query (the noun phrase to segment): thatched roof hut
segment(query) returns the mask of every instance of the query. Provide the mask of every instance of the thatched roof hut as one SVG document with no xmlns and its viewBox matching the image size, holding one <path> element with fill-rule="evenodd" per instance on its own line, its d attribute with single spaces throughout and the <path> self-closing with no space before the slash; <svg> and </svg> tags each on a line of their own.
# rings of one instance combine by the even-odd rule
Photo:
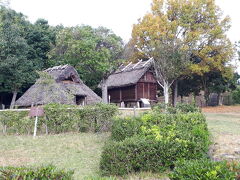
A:
<svg viewBox="0 0 240 180">
<path fill-rule="evenodd" d="M 29 88 L 16 102 L 16 106 L 27 107 L 34 105 L 41 105 L 50 103 L 54 103 L 78 105 L 93 104 L 102 101 L 100 97 L 97 95 L 88 87 L 82 82 L 76 70 L 72 66 L 68 65 L 58 66 L 45 70 L 41 76 L 34 85 Z"/>
<path fill-rule="evenodd" d="M 152 63 L 152 59 L 145 61 L 140 61 L 136 64 L 130 63 L 128 65 L 124 65 L 120 66 L 117 70 L 108 77 L 106 81 L 106 85 L 108 89 L 108 97 L 111 103 L 114 103 L 122 107 L 146 107 L 146 99 L 149 103 L 155 103 L 157 100 L 157 83 L 156 79 L 154 75 L 154 71 Z"/>
<path fill-rule="evenodd" d="M 139 61 L 138 63 L 132 64 L 134 63 L 129 63 L 129 64 L 125 66 L 123 65 L 119 67 L 116 71 L 109 76 L 106 82 L 108 89 L 123 87 L 132 85 L 137 84 L 137 83 L 147 71 L 151 68 L 152 64 L 151 63 L 151 59 L 147 61 Z"/>
</svg>

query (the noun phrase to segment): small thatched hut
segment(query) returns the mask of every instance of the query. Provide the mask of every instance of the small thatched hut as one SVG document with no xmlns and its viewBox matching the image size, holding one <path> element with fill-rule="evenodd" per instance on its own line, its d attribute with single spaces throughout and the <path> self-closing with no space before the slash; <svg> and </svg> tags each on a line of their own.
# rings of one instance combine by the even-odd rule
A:
<svg viewBox="0 0 240 180">
<path fill-rule="evenodd" d="M 68 104 L 77 105 L 83 105 L 94 104 L 102 101 L 100 97 L 94 93 L 91 89 L 82 82 L 76 70 L 72 66 L 68 65 L 64 65 L 62 66 L 58 66 L 44 70 L 41 76 L 34 85 L 29 88 L 16 102 L 16 105 L 22 107 L 28 107 L 32 105 L 42 105 L 52 103 Z"/>
<path fill-rule="evenodd" d="M 155 103 L 157 100 L 157 82 L 154 75 L 153 70 L 152 63 L 151 59 L 147 61 L 140 61 L 136 64 L 130 63 L 126 66 L 122 65 L 116 71 L 110 75 L 106 81 L 106 83 L 108 90 L 108 94 L 111 102 L 123 106 L 127 107 L 131 107 L 136 106 L 145 107 L 144 103 L 148 100 L 148 103 Z"/>
</svg>

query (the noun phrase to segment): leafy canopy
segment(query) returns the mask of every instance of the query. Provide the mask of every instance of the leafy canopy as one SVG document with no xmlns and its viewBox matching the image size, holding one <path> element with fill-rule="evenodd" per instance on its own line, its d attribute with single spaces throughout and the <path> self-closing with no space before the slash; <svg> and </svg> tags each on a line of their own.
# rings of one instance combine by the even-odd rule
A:
<svg viewBox="0 0 240 180">
<path fill-rule="evenodd" d="M 80 26 L 62 29 L 57 35 L 56 42 L 55 46 L 49 54 L 50 59 L 54 65 L 59 64 L 69 64 L 75 67 L 80 75 L 81 79 L 86 82 L 87 85 L 94 89 L 95 89 L 102 78 L 108 73 L 110 69 L 117 65 L 120 56 L 123 48 L 123 43 L 121 38 L 117 36 L 111 31 L 103 27 L 95 28 L 97 29 L 85 25 Z"/>
</svg>

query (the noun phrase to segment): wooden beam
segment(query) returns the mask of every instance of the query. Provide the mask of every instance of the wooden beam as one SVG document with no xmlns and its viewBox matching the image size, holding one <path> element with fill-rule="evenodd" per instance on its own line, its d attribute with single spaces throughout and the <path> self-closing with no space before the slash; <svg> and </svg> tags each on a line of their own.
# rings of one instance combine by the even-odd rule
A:
<svg viewBox="0 0 240 180">
<path fill-rule="evenodd" d="M 131 62 L 120 71 L 123 71 L 129 66 L 133 63 Z"/>
<path fill-rule="evenodd" d="M 135 64 L 132 68 L 133 69 L 143 61 L 141 59 L 139 62 Z"/>
</svg>

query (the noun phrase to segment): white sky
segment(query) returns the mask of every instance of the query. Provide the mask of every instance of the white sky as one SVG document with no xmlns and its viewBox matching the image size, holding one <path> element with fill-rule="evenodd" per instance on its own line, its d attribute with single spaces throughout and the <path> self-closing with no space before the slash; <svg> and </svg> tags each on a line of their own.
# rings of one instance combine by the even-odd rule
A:
<svg viewBox="0 0 240 180">
<path fill-rule="evenodd" d="M 10 0 L 10 7 L 18 12 L 21 12 L 28 17 L 31 22 L 35 22 L 38 18 L 42 18 L 47 19 L 50 25 L 57 25 L 62 24 L 65 26 L 72 26 L 84 24 L 93 26 L 94 27 L 103 26 L 108 28 L 114 31 L 115 33 L 123 38 L 124 42 L 127 42 L 131 36 L 132 25 L 136 23 L 139 18 L 143 17 L 146 12 L 150 10 L 150 5 L 153 0 L 66 0 Z M 216 2 L 224 12 L 224 15 L 230 15 L 232 22 L 232 26 L 228 34 L 229 37 L 233 43 L 240 40 L 240 0 L 216 0 Z"/>
</svg>

